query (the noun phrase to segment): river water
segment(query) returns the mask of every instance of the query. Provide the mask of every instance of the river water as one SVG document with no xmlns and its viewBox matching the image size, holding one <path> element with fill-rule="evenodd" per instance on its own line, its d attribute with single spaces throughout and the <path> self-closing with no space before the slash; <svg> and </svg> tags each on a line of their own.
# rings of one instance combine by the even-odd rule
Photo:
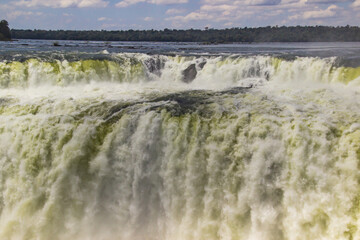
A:
<svg viewBox="0 0 360 240">
<path fill-rule="evenodd" d="M 253 240 L 322 240 L 360 239 L 360 43 L 290 43 L 207 45 L 192 43 L 155 43 L 58 41 L 59 47 L 53 46 L 54 41 L 22 40 L 0 44 L 0 239 L 9 240 Z"/>
</svg>

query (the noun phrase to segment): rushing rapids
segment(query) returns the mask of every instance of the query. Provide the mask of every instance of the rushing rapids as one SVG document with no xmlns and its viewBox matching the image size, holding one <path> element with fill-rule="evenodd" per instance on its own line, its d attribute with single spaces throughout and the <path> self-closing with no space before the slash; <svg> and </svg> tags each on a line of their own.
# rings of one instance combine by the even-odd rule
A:
<svg viewBox="0 0 360 240">
<path fill-rule="evenodd" d="M 178 56 L 135 54 L 110 54 L 106 59 L 52 59 L 31 58 L 20 61 L 1 61 L 0 67 L 0 240 L 186 240 L 267 240 L 360 239 L 360 68 L 338 66 L 335 58 L 301 57 L 289 60 L 267 56 Z"/>
</svg>

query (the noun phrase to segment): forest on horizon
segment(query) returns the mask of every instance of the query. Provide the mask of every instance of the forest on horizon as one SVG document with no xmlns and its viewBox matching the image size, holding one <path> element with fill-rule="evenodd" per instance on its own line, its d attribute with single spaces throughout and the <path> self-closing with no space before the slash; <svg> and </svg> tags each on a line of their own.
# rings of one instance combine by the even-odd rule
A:
<svg viewBox="0 0 360 240">
<path fill-rule="evenodd" d="M 192 42 L 215 43 L 223 43 L 242 42 L 246 43 L 257 42 L 351 42 L 360 41 L 360 28 L 356 26 L 343 26 L 339 27 L 321 26 L 297 26 L 287 27 L 270 26 L 266 27 L 249 28 L 211 29 L 206 29 L 202 30 L 198 29 L 178 30 L 174 29 L 154 30 L 124 30 L 116 31 L 94 30 L 83 30 L 79 31 L 73 30 L 27 30 L 11 29 L 11 35 L 13 39 L 33 39 L 56 40 L 78 40 L 101 41 L 146 41 L 169 42 Z"/>
</svg>

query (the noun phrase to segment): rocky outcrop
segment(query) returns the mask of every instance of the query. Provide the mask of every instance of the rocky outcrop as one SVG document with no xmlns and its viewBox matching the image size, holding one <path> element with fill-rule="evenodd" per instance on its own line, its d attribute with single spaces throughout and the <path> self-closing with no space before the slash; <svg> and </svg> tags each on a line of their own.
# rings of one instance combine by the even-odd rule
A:
<svg viewBox="0 0 360 240">
<path fill-rule="evenodd" d="M 198 65 L 200 69 L 203 69 L 206 63 L 206 61 L 201 62 L 199 65 Z"/>
<path fill-rule="evenodd" d="M 191 82 L 196 78 L 198 71 L 203 69 L 206 63 L 206 61 L 202 61 L 204 62 L 201 62 L 196 65 L 195 63 L 190 65 L 186 69 L 182 71 L 182 77 L 183 75 L 182 81 L 186 83 L 190 83 Z"/>
<path fill-rule="evenodd" d="M 192 82 L 196 77 L 197 73 L 196 66 L 195 64 L 192 64 L 184 70 L 182 72 L 183 78 L 183 82 L 188 83 Z"/>
<path fill-rule="evenodd" d="M 146 59 L 145 64 L 149 72 L 154 74 L 158 76 L 161 76 L 161 71 L 164 67 L 165 63 L 159 58 L 151 58 L 147 60 Z"/>
</svg>

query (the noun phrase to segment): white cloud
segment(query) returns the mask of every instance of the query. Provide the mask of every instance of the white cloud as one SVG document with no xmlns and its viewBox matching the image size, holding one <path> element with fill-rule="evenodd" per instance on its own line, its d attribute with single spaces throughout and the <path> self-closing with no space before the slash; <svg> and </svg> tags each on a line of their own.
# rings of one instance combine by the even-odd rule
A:
<svg viewBox="0 0 360 240">
<path fill-rule="evenodd" d="M 166 18 L 165 20 L 174 21 L 178 21 L 187 22 L 191 21 L 206 20 L 213 19 L 213 16 L 209 14 L 201 12 L 193 12 L 191 13 L 190 13 L 185 16 L 178 16 Z"/>
<path fill-rule="evenodd" d="M 298 0 L 282 0 L 281 3 L 281 5 L 292 4 L 297 3 L 300 1 Z"/>
<path fill-rule="evenodd" d="M 122 8 L 124 7 L 128 7 L 130 5 L 136 4 L 140 2 L 144 2 L 147 0 L 126 0 L 119 2 L 114 6 Z"/>
<path fill-rule="evenodd" d="M 105 7 L 107 6 L 109 2 L 102 0 L 50 0 L 21 0 L 14 3 L 16 6 L 23 7 L 42 7 L 61 8 L 76 7 L 80 8 L 91 7 Z"/>
<path fill-rule="evenodd" d="M 334 16 L 337 13 L 334 11 L 340 8 L 335 5 L 332 5 L 327 8 L 328 9 L 323 10 L 319 10 L 311 11 L 304 12 L 303 17 L 305 19 L 310 19 L 325 18 Z"/>
<path fill-rule="evenodd" d="M 281 0 L 246 0 L 245 2 L 247 5 L 262 6 L 272 5 L 276 5 L 280 4 Z"/>
<path fill-rule="evenodd" d="M 205 5 L 201 6 L 200 10 L 201 9 L 203 11 L 213 12 L 226 11 L 231 11 L 237 8 L 231 5 L 222 4 L 224 5 Z"/>
<path fill-rule="evenodd" d="M 150 0 L 152 1 L 147 1 L 147 2 L 160 5 L 161 4 L 181 4 L 188 3 L 188 0 Z"/>
<path fill-rule="evenodd" d="M 170 8 L 172 9 L 168 9 L 166 12 L 167 15 L 172 15 L 184 13 L 186 10 L 184 9 Z"/>
<path fill-rule="evenodd" d="M 13 20 L 19 17 L 27 17 L 42 16 L 43 14 L 44 13 L 40 12 L 24 11 L 13 11 L 15 12 L 11 12 L 6 15 L 6 16 L 9 20 Z"/>
<path fill-rule="evenodd" d="M 258 6 L 277 5 L 279 4 L 283 1 L 279 0 L 239 0 L 235 1 L 227 0 L 203 0 L 203 3 L 210 5 L 220 5 L 225 4 L 241 6 L 247 5 L 254 6 Z M 295 1 L 300 1 L 298 0 L 291 0 L 290 1 L 294 2 Z M 285 0 L 285 1 L 289 1 L 289 0 Z"/>
<path fill-rule="evenodd" d="M 163 5 L 172 4 L 181 4 L 186 3 L 189 1 L 187 0 L 124 0 L 122 1 L 117 3 L 115 6 L 121 8 L 128 7 L 128 6 L 136 4 L 141 2 L 145 2 L 147 3 L 160 5 L 165 4 Z"/>
<path fill-rule="evenodd" d="M 269 17 L 275 17 L 280 15 L 284 13 L 284 10 L 280 9 L 278 10 L 269 11 L 263 14 L 264 16 Z"/>
<path fill-rule="evenodd" d="M 312 4 L 315 3 L 336 3 L 347 2 L 351 2 L 354 0 L 306 0 L 306 3 Z"/>
<path fill-rule="evenodd" d="M 105 17 L 104 17 L 100 17 L 96 20 L 101 21 L 108 21 L 112 19 Z"/>
<path fill-rule="evenodd" d="M 344 9 L 333 4 L 327 8 L 322 7 L 324 2 L 335 2 L 358 1 L 360 6 L 360 0 L 201 0 L 202 6 L 197 10 L 184 16 L 176 16 L 165 19 L 173 22 L 171 23 L 186 23 L 190 21 L 202 21 L 217 22 L 221 23 L 221 26 L 231 26 L 231 22 L 235 26 L 241 22 L 247 25 L 263 25 L 288 24 L 290 19 L 293 24 L 314 24 L 319 22 L 323 19 L 328 18 L 329 24 L 333 25 L 337 21 L 341 24 L 339 19 L 344 13 Z M 281 21 L 287 19 L 286 21 Z"/>
<path fill-rule="evenodd" d="M 2 11 L 7 10 L 13 10 L 14 8 L 15 7 L 9 4 L 0 4 L 0 10 L 4 10 Z"/>
<path fill-rule="evenodd" d="M 203 0 L 204 3 L 212 5 L 227 4 L 233 3 L 235 1 L 225 0 Z"/>
<path fill-rule="evenodd" d="M 355 0 L 357 1 L 353 2 L 352 6 L 355 7 L 360 7 L 360 0 Z"/>
<path fill-rule="evenodd" d="M 290 16 L 289 19 L 292 20 L 304 19 L 307 20 L 314 20 L 318 19 L 334 17 L 337 14 L 336 11 L 342 9 L 335 5 L 331 5 L 326 9 L 320 9 L 317 7 L 315 7 L 315 10 L 310 10 Z"/>
<path fill-rule="evenodd" d="M 236 21 L 243 19 L 247 19 L 251 17 L 254 20 L 259 19 L 264 13 L 270 13 L 275 17 L 283 12 L 281 11 L 274 12 L 278 9 L 273 9 L 273 6 L 267 6 L 272 2 L 279 2 L 282 0 L 253 0 L 250 3 L 254 5 L 248 5 L 250 2 L 249 0 L 236 1 L 222 0 L 205 0 L 201 1 L 204 3 L 199 9 L 184 16 L 175 16 L 164 19 L 172 22 L 173 26 L 174 25 L 181 22 L 186 23 L 192 21 L 203 21 L 207 20 L 213 22 L 223 22 L 222 25 L 225 26 L 230 26 L 230 24 L 224 25 L 227 23 L 231 23 L 235 25 Z M 258 4 L 255 7 L 254 4 Z"/>
<path fill-rule="evenodd" d="M 144 21 L 149 21 L 147 22 L 152 21 L 153 21 L 153 18 L 151 17 L 146 17 L 145 16 Z"/>
<path fill-rule="evenodd" d="M 81 0 L 78 4 L 77 6 L 81 8 L 90 7 L 107 7 L 109 2 L 108 2 L 101 0 Z"/>
</svg>

